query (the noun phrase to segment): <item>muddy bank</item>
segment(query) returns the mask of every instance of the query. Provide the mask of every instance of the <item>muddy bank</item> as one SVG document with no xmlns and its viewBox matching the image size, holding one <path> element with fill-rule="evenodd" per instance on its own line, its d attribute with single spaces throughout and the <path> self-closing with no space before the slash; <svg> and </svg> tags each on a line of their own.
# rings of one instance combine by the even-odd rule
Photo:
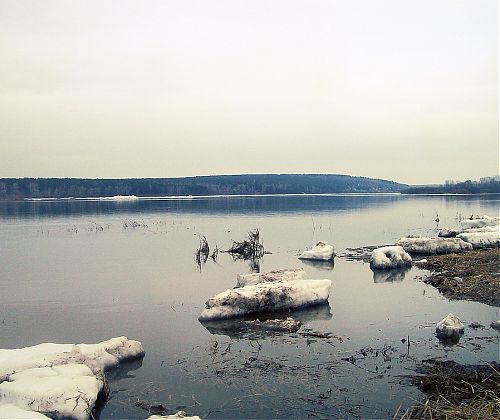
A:
<svg viewBox="0 0 500 420">
<path fill-rule="evenodd" d="M 410 382 L 418 387 L 429 396 L 426 401 L 408 409 L 400 417 L 398 412 L 395 417 L 406 420 L 413 419 L 474 419 L 499 418 L 500 412 L 500 380 L 499 365 L 495 363 L 480 365 L 462 365 L 452 361 L 440 361 L 431 359 L 423 362 L 417 369 L 417 375 L 410 378 Z"/>
<path fill-rule="evenodd" d="M 468 299 L 487 304 L 496 306 L 500 306 L 500 249 L 475 250 L 466 253 L 456 254 L 438 255 L 426 257 L 427 262 L 420 265 L 420 267 L 431 271 L 425 282 L 430 284 L 437 288 L 442 294 L 451 299 Z"/>
</svg>

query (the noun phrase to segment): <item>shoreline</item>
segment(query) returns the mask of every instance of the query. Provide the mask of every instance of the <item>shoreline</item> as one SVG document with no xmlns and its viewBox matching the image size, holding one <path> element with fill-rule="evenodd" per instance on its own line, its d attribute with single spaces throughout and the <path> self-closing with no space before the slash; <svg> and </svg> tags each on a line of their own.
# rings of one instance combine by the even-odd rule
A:
<svg viewBox="0 0 500 420">
<path fill-rule="evenodd" d="M 493 306 L 500 307 L 500 249 L 496 248 L 480 249 L 458 254 L 433 255 L 425 257 L 428 261 L 419 267 L 430 271 L 424 281 L 438 289 L 445 297 L 455 300 L 471 300 Z"/>
</svg>

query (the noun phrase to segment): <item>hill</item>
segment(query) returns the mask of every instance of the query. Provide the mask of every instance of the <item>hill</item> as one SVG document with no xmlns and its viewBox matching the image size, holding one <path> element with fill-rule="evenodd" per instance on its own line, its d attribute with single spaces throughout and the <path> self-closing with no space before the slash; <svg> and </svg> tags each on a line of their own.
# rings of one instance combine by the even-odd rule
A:
<svg viewBox="0 0 500 420">
<path fill-rule="evenodd" d="M 175 178 L 106 179 L 48 178 L 0 178 L 0 199 L 87 197 L 102 197 L 120 195 L 153 196 L 216 195 L 259 194 L 337 193 L 378 192 L 399 192 L 409 186 L 391 181 L 337 174 L 320 175 L 298 174 L 263 174 L 261 175 L 221 175 Z"/>
</svg>

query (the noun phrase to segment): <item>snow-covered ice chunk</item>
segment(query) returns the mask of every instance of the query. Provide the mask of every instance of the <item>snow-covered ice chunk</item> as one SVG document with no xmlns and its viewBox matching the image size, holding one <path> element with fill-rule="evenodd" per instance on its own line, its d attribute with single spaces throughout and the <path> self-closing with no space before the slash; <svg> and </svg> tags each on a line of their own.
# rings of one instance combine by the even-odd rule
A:
<svg viewBox="0 0 500 420">
<path fill-rule="evenodd" d="M 177 420 L 181 419 L 188 420 L 201 420 L 199 416 L 188 416 L 186 412 L 184 411 L 178 411 L 178 412 L 172 415 L 168 415 L 164 416 L 156 415 L 151 416 L 146 420 L 166 420 L 164 419 L 173 420 Z"/>
<path fill-rule="evenodd" d="M 440 338 L 457 338 L 463 333 L 464 329 L 464 324 L 454 315 L 451 312 L 449 315 L 439 322 L 437 323 L 436 328 L 436 335 Z"/>
<path fill-rule="evenodd" d="M 88 419 L 98 397 L 104 386 L 104 376 L 96 376 L 85 364 L 68 364 L 58 366 L 27 369 L 9 376 L 7 381 L 0 383 L 0 395 L 2 401 L 6 401 L 22 409 L 46 413 L 58 418 Z"/>
<path fill-rule="evenodd" d="M 402 247 L 407 252 L 411 254 L 443 254 L 467 251 L 472 250 L 472 245 L 459 238 L 437 238 L 433 237 L 429 238 L 423 237 L 417 238 L 402 238 L 395 244 Z"/>
<path fill-rule="evenodd" d="M 489 232 L 499 232 L 500 230 L 500 225 L 496 225 L 492 226 L 487 226 L 479 228 L 475 228 L 467 229 L 460 233 L 470 233 Z"/>
<path fill-rule="evenodd" d="M 27 369 L 32 368 L 66 364 L 73 363 L 85 363 L 95 374 L 100 370 L 105 370 L 116 366 L 120 363 L 129 359 L 138 358 L 144 356 L 144 350 L 140 342 L 133 340 L 129 340 L 125 337 L 117 337 L 97 344 L 63 344 L 45 343 L 30 347 L 15 349 L 0 349 L 0 381 L 5 380 L 8 375 Z"/>
<path fill-rule="evenodd" d="M 384 246 L 386 247 L 377 248 L 372 251 L 370 263 L 370 267 L 373 269 L 389 269 L 407 267 L 412 265 L 412 259 L 408 253 L 400 246 Z"/>
<path fill-rule="evenodd" d="M 459 230 L 453 229 L 443 228 L 445 229 L 441 229 L 438 234 L 438 237 L 442 237 L 447 238 L 456 237 L 460 232 Z"/>
<path fill-rule="evenodd" d="M 428 262 L 428 260 L 424 258 L 425 259 L 422 259 L 414 261 L 414 264 L 424 264 Z"/>
<path fill-rule="evenodd" d="M 470 243 L 474 249 L 500 247 L 500 232 L 497 227 L 497 232 L 489 231 L 467 231 L 458 235 L 457 237 L 468 243 Z"/>
<path fill-rule="evenodd" d="M 302 269 L 285 269 L 283 270 L 277 270 L 265 273 L 255 273 L 249 274 L 237 275 L 237 283 L 236 287 L 242 287 L 246 286 L 253 285 L 265 282 L 274 282 L 294 280 L 302 279 L 306 272 Z"/>
<path fill-rule="evenodd" d="M 128 340 L 127 337 L 121 336 L 96 344 L 80 344 L 76 346 L 77 350 L 84 356 L 84 363 L 88 365 L 94 372 L 98 369 L 105 370 L 118 366 L 122 362 L 144 356 L 145 352 L 141 343 L 134 340 Z"/>
<path fill-rule="evenodd" d="M 326 279 L 322 280 L 295 280 L 279 282 L 269 282 L 233 289 L 229 289 L 213 297 L 206 302 L 206 308 L 199 317 L 199 321 L 222 319 L 258 313 L 305 307 L 326 303 L 328 300 L 331 284 L 331 280 Z"/>
<path fill-rule="evenodd" d="M 50 418 L 41 413 L 34 411 L 25 410 L 11 404 L 0 404 L 0 419 L 22 419 L 26 420 L 37 419 L 43 420 L 42 419 L 50 420 Z"/>
<path fill-rule="evenodd" d="M 467 219 L 461 220 L 460 224 L 463 230 L 474 228 L 479 228 L 489 226 L 494 226 L 499 224 L 500 222 L 500 218 L 498 217 L 490 217 L 486 215 L 482 216 L 484 217 L 479 218 Z"/>
<path fill-rule="evenodd" d="M 144 355 L 144 350 L 140 342 L 121 337 L 117 337 L 97 344 L 62 344 L 46 343 L 19 349 L 0 349 L 0 402 L 12 404 L 22 409 L 38 411 L 57 417 L 88 418 L 98 396 L 104 386 L 104 371 L 130 359 L 139 358 Z"/>
<path fill-rule="evenodd" d="M 325 242 L 320 241 L 310 250 L 305 251 L 297 258 L 308 260 L 315 260 L 326 261 L 333 260 L 334 256 L 334 248 L 330 245 Z"/>
</svg>

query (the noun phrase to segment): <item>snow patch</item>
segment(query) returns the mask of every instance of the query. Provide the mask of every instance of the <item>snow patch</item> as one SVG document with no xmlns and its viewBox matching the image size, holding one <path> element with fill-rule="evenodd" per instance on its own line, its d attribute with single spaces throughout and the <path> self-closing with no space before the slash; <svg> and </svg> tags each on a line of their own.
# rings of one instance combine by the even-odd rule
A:
<svg viewBox="0 0 500 420">
<path fill-rule="evenodd" d="M 411 254 L 443 254 L 467 251 L 472 250 L 472 245 L 459 238 L 434 238 L 436 237 L 428 238 L 423 237 L 419 238 L 402 238 L 395 244 L 402 247 L 407 252 Z"/>
<path fill-rule="evenodd" d="M 325 279 L 323 280 L 294 280 L 279 282 L 269 282 L 233 289 L 229 289 L 213 297 L 206 302 L 206 308 L 199 317 L 199 321 L 223 319 L 259 313 L 298 308 L 327 303 L 332 280 Z"/>
<path fill-rule="evenodd" d="M 330 245 L 325 242 L 320 241 L 310 250 L 305 251 L 298 257 L 299 259 L 312 260 L 328 261 L 333 260 L 334 256 L 334 248 Z"/>
<path fill-rule="evenodd" d="M 436 335 L 440 338 L 457 338 L 463 333 L 464 329 L 464 324 L 454 315 L 451 312 L 449 315 L 439 322 L 437 323 L 436 328 Z"/>
<path fill-rule="evenodd" d="M 400 268 L 407 267 L 412 265 L 412 259 L 408 253 L 400 246 L 386 246 L 384 247 L 378 248 L 372 251 L 370 263 L 370 267 L 373 269 L 387 269 Z"/>
<path fill-rule="evenodd" d="M 303 279 L 305 272 L 303 269 L 286 269 L 282 270 L 277 270 L 265 273 L 256 273 L 240 275 L 237 275 L 237 283 L 236 287 L 242 287 L 267 282 L 276 282 Z"/>
</svg>

